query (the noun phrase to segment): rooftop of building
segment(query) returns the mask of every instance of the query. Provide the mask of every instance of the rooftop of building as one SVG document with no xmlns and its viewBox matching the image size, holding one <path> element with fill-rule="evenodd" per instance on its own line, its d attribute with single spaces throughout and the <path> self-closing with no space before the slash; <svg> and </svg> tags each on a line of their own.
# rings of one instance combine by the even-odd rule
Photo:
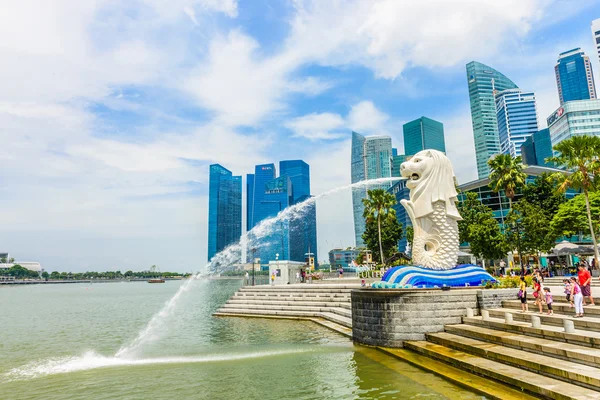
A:
<svg viewBox="0 0 600 400">
<path fill-rule="evenodd" d="M 565 173 L 565 171 L 559 169 L 541 166 L 531 165 L 530 166 L 526 166 L 523 170 L 527 175 L 532 176 L 538 176 L 544 173 L 553 173 L 558 172 Z M 458 188 L 461 191 L 467 191 L 475 189 L 480 187 L 489 185 L 490 181 L 489 177 L 485 178 L 476 180 L 459 185 Z"/>
<path fill-rule="evenodd" d="M 573 49 L 560 53 L 558 58 L 559 60 L 566 57 L 573 55 L 579 54 L 583 54 L 584 52 L 580 49 L 582 48 L 578 47 Z"/>
</svg>

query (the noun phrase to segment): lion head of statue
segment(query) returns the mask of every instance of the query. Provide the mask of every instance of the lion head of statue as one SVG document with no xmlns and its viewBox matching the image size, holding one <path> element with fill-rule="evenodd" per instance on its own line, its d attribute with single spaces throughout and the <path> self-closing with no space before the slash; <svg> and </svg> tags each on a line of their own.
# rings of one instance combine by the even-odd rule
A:
<svg viewBox="0 0 600 400">
<path fill-rule="evenodd" d="M 455 178 L 452 165 L 450 161 L 442 152 L 435 150 L 424 150 L 417 153 L 410 159 L 401 164 L 401 173 L 403 177 L 407 178 L 406 186 L 410 189 L 410 200 L 413 204 L 416 219 L 425 216 L 433 212 L 433 204 L 438 201 L 444 201 L 446 204 L 446 214 L 450 217 L 458 220 L 462 219 L 456 207 L 457 193 L 455 186 Z"/>
</svg>

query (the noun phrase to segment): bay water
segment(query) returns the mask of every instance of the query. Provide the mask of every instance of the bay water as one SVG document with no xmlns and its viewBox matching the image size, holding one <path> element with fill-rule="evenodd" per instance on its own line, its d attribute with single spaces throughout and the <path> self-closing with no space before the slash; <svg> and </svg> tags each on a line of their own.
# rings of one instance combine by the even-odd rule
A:
<svg viewBox="0 0 600 400">
<path fill-rule="evenodd" d="M 182 281 L 168 281 L 162 285 L 139 282 L 0 286 L 0 399 L 265 399 L 478 399 L 482 397 L 433 375 L 370 348 L 355 345 L 347 338 L 309 321 L 215 317 L 211 315 L 239 288 L 240 280 L 198 280 L 182 297 L 176 309 L 168 315 L 147 343 L 126 357 L 115 357 L 116 353 L 133 340 L 157 311 L 176 293 Z"/>
</svg>

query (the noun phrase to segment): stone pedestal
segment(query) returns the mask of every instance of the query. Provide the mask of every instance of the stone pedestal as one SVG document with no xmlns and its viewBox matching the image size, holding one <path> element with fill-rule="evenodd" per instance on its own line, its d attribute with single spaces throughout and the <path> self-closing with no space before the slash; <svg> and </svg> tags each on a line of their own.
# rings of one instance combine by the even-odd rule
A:
<svg viewBox="0 0 600 400">
<path fill-rule="evenodd" d="M 446 324 L 458 324 L 462 322 L 462 317 L 467 315 L 467 308 L 478 309 L 477 289 L 454 289 L 447 291 L 439 289 L 403 289 L 397 290 L 359 289 L 352 291 L 352 315 L 353 339 L 359 343 L 376 346 L 401 347 L 405 340 L 425 340 L 425 333 L 442 332 Z"/>
</svg>

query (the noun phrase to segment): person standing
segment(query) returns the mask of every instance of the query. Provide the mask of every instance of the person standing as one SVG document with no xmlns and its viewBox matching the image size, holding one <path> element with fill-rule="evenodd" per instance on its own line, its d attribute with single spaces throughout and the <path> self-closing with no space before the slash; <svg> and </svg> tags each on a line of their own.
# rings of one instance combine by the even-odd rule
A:
<svg viewBox="0 0 600 400">
<path fill-rule="evenodd" d="M 533 303 L 539 307 L 539 313 L 542 314 L 543 312 L 542 304 L 543 298 L 543 294 L 540 281 L 535 276 L 533 279 L 533 296 L 535 299 L 535 303 Z"/>
<path fill-rule="evenodd" d="M 589 297 L 591 306 L 595 306 L 591 291 L 591 286 L 592 278 L 590 272 L 586 269 L 584 264 L 580 263 L 578 269 L 578 277 L 583 299 L 583 306 L 586 306 L 585 297 Z"/>
<path fill-rule="evenodd" d="M 571 277 L 571 298 L 573 299 L 575 308 L 575 313 L 574 317 L 576 318 L 584 316 L 583 309 L 583 298 L 580 287 L 577 283 L 577 279 L 575 277 Z"/>
<path fill-rule="evenodd" d="M 250 284 L 249 283 L 249 273 L 247 272 L 245 273 L 245 277 L 246 285 Z"/>
<path fill-rule="evenodd" d="M 527 285 L 524 276 L 521 276 L 519 286 L 519 292 L 518 292 L 521 303 L 522 311 L 523 313 L 528 312 L 527 295 Z"/>
<path fill-rule="evenodd" d="M 548 315 L 553 315 L 552 302 L 553 304 L 553 298 L 549 287 L 545 287 L 544 289 L 545 295 L 545 302 L 548 308 Z"/>
<path fill-rule="evenodd" d="M 298 270 L 296 273 L 296 282 L 297 284 L 300 280 L 300 273 Z"/>
<path fill-rule="evenodd" d="M 274 271 L 271 275 L 271 286 L 274 286 L 275 279 L 275 275 Z"/>
</svg>

